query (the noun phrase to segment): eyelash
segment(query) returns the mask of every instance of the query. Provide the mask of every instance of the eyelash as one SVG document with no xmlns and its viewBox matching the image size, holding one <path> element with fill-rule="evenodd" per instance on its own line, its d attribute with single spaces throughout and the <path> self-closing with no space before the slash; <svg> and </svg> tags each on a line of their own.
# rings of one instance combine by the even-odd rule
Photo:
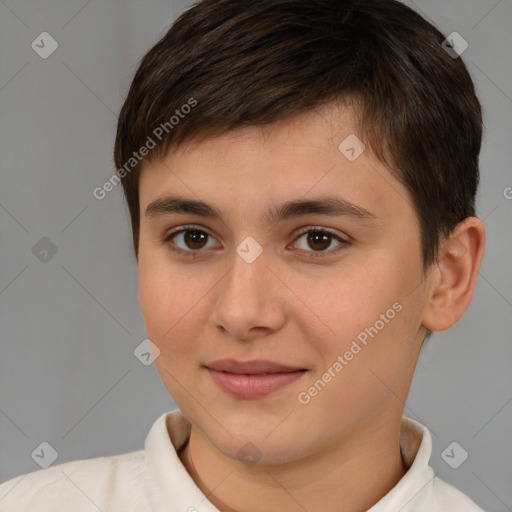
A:
<svg viewBox="0 0 512 512">
<path fill-rule="evenodd" d="M 186 250 L 178 248 L 171 241 L 175 236 L 188 231 L 197 231 L 201 233 L 204 233 L 210 237 L 214 238 L 213 236 L 199 226 L 197 225 L 185 225 L 180 227 L 178 230 L 172 231 L 166 235 L 163 241 L 167 246 L 169 250 L 175 253 L 186 255 L 193 258 L 200 256 L 204 251 L 200 249 L 196 250 Z M 334 249 L 323 251 L 310 253 L 309 257 L 316 258 L 329 256 L 341 249 L 350 243 L 349 241 L 324 228 L 314 227 L 307 227 L 300 230 L 296 237 L 295 241 L 305 234 L 310 233 L 321 233 L 326 234 L 332 237 L 342 244 L 342 245 Z M 305 251 L 309 253 L 311 251 Z"/>
</svg>

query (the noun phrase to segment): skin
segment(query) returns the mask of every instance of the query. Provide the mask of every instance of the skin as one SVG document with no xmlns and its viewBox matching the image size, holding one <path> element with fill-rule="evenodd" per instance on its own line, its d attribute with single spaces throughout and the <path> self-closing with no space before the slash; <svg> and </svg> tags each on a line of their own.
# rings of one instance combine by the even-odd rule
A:
<svg viewBox="0 0 512 512">
<path fill-rule="evenodd" d="M 193 427 L 188 445 L 179 454 L 183 464 L 210 501 L 221 511 L 366 511 L 394 487 L 407 471 L 399 447 L 400 422 L 425 333 L 447 329 L 461 317 L 470 303 L 486 240 L 482 221 L 472 217 L 459 224 L 451 237 L 441 242 L 438 262 L 424 273 L 418 220 L 408 190 L 367 149 L 352 163 L 338 149 L 338 144 L 357 129 L 351 111 L 330 107 L 260 127 L 248 127 L 180 146 L 158 161 L 144 164 L 140 178 L 139 300 L 148 336 L 161 352 L 155 363 L 163 383 Z M 265 359 L 309 370 L 298 380 L 260 399 L 243 399 L 228 395 L 214 383 L 204 364 L 223 358 L 243 360 Z M 307 199 L 334 194 L 370 211 L 375 218 L 310 214 L 267 225 L 259 219 L 267 207 L 294 199 Z M 309 389 L 349 347 L 358 334 L 374 324 L 397 302 L 403 307 L 321 391 L 306 404 L 299 403 L 298 394 Z M 168 194 L 203 200 L 222 210 L 223 221 L 190 214 L 144 215 L 149 203 Z M 190 223 L 209 235 L 202 245 L 192 245 L 182 233 L 165 242 L 170 230 Z M 250 235 L 264 250 L 254 262 L 248 263 L 237 254 L 236 247 Z M 326 229 L 350 243 L 329 236 L 326 243 L 308 243 L 308 234 L 297 236 L 299 228 L 314 227 Z M 249 441 L 256 447 L 259 459 L 255 465 L 244 464 L 237 454 Z M 169 249 L 173 242 L 187 254 L 176 254 Z"/>
</svg>

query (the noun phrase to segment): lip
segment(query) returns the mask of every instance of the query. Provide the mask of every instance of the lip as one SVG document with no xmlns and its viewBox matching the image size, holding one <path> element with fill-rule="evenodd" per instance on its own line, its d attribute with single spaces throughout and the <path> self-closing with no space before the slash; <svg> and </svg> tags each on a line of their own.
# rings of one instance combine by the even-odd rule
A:
<svg viewBox="0 0 512 512">
<path fill-rule="evenodd" d="M 307 370 L 303 368 L 293 367 L 270 361 L 262 360 L 258 360 L 242 362 L 231 359 L 224 359 L 205 365 L 215 383 L 224 391 L 238 398 L 249 399 L 253 399 L 263 397 L 290 384 L 304 375 Z"/>
<path fill-rule="evenodd" d="M 306 369 L 302 368 L 289 366 L 266 360 L 238 361 L 234 359 L 224 359 L 215 361 L 204 366 L 212 370 L 221 371 L 233 374 L 243 374 L 254 375 L 295 372 Z"/>
</svg>

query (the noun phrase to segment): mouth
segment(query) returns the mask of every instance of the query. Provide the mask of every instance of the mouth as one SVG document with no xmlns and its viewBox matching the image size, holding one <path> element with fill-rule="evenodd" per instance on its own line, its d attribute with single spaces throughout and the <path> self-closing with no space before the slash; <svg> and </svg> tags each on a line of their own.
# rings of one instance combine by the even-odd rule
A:
<svg viewBox="0 0 512 512">
<path fill-rule="evenodd" d="M 256 360 L 243 362 L 232 359 L 224 359 L 215 361 L 206 365 L 206 368 L 217 371 L 221 371 L 233 374 L 260 375 L 282 373 L 290 373 L 300 371 L 307 371 L 303 368 L 289 366 L 274 362 L 265 360 Z"/>
<path fill-rule="evenodd" d="M 242 362 L 230 359 L 211 362 L 205 366 L 215 383 L 225 392 L 238 398 L 247 399 L 252 399 L 264 397 L 290 384 L 303 376 L 308 371 L 303 368 L 290 366 L 270 361 L 258 360 Z"/>
</svg>

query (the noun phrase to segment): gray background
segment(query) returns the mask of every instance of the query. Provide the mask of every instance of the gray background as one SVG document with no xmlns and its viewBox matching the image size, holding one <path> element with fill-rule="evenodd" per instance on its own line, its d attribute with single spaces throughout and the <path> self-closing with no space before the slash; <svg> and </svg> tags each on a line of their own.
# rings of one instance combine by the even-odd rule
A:
<svg viewBox="0 0 512 512">
<path fill-rule="evenodd" d="M 145 337 L 143 320 L 137 304 L 137 266 L 132 251 L 129 217 L 119 186 L 100 202 L 91 193 L 115 172 L 111 156 L 118 113 L 140 58 L 165 32 L 187 3 L 156 0 L 0 0 L 0 181 L 0 481 L 39 468 L 30 453 L 44 440 L 58 451 L 57 463 L 142 449 L 145 437 L 157 416 L 176 407 L 160 381 L 153 365 L 145 367 L 132 353 Z M 512 359 L 512 291 L 510 265 L 512 200 L 506 198 L 507 187 L 512 187 L 511 162 L 512 76 L 512 4 L 510 0 L 420 0 L 406 3 L 435 23 L 446 34 L 457 30 L 470 44 L 463 56 L 472 74 L 485 111 L 486 134 L 481 159 L 482 182 L 477 209 L 487 228 L 488 245 L 473 303 L 464 318 L 449 332 L 435 334 L 423 350 L 404 414 L 430 428 L 434 447 L 431 463 L 439 477 L 455 485 L 490 512 L 512 510 L 512 373 L 509 366 Z M 46 30 L 60 45 L 50 57 L 44 60 L 30 47 L 33 40 Z M 458 469 L 452 469 L 440 455 L 455 440 L 470 454 Z M 42 237 L 50 239 L 58 251 L 42 262 L 31 250 Z"/>
</svg>

